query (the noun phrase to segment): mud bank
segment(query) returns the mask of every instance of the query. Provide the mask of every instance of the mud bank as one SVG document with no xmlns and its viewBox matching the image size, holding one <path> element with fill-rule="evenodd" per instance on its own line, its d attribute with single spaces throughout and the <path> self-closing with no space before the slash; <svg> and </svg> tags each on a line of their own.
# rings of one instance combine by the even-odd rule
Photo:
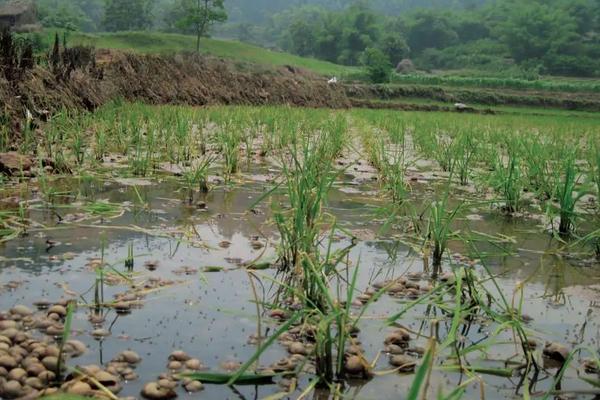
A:
<svg viewBox="0 0 600 400">
<path fill-rule="evenodd" d="M 0 78 L 0 98 L 4 107 L 0 111 L 3 123 L 9 123 L 14 132 L 21 132 L 29 111 L 33 118 L 42 120 L 64 108 L 92 110 L 112 100 L 121 98 L 130 101 L 137 101 L 154 104 L 212 105 L 217 104 L 254 105 L 284 105 L 333 108 L 348 108 L 350 104 L 342 86 L 328 85 L 326 81 L 303 71 L 290 67 L 273 70 L 262 70 L 217 59 L 192 54 L 167 56 L 143 55 L 98 51 L 95 66 L 73 70 L 66 78 L 59 77 L 46 67 L 38 66 L 28 72 L 19 82 L 9 82 Z"/>
</svg>

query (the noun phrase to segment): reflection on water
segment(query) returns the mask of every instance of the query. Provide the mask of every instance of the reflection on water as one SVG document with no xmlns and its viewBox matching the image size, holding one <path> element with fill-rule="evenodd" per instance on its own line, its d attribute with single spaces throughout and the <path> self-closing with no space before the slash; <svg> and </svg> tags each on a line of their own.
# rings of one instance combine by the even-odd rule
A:
<svg viewBox="0 0 600 400">
<path fill-rule="evenodd" d="M 159 183 L 134 189 L 117 183 L 89 180 L 74 184 L 69 179 L 56 182 L 58 195 L 52 209 L 31 207 L 28 217 L 46 227 L 31 230 L 29 235 L 3 244 L 0 248 L 0 278 L 2 285 L 12 281 L 19 284 L 11 290 L 5 286 L 0 295 L 3 310 L 18 304 L 30 305 L 39 298 L 57 299 L 82 294 L 80 300 L 92 303 L 95 273 L 87 264 L 104 253 L 105 260 L 121 272 L 131 242 L 135 259 L 133 280 L 142 281 L 155 277 L 172 280 L 174 284 L 147 296 L 142 307 L 124 316 L 108 310 L 103 326 L 112 334 L 100 342 L 93 340 L 89 333 L 94 329 L 84 308 L 77 313 L 73 325 L 76 337 L 88 344 L 90 352 L 75 361 L 80 365 L 105 363 L 123 349 L 133 349 L 144 358 L 137 370 L 142 379 L 126 384 L 122 395 L 137 396 L 142 385 L 165 371 L 168 353 L 181 348 L 215 370 L 223 361 L 246 361 L 257 349 L 248 343 L 249 336 L 257 334 L 257 316 L 248 274 L 238 266 L 262 255 L 267 260 L 275 259 L 277 235 L 268 221 L 269 205 L 266 201 L 248 210 L 269 186 L 263 182 L 247 183 L 233 190 L 218 188 L 201 199 L 207 208 L 186 204 L 177 184 L 167 179 Z M 508 299 L 518 296 L 517 285 L 523 284 L 524 313 L 533 319 L 528 328 L 542 341 L 555 340 L 574 346 L 581 344 L 597 350 L 599 341 L 598 306 L 593 290 L 600 282 L 598 269 L 578 267 L 576 262 L 554 254 L 558 243 L 540 230 L 535 221 L 524 219 L 507 220 L 483 208 L 478 219 L 459 221 L 461 228 L 475 233 L 472 242 L 452 241 L 451 252 L 474 256 L 473 247 L 481 254 L 487 254 L 486 261 Z M 334 189 L 327 206 L 346 229 L 355 230 L 362 239 L 351 251 L 351 260 L 360 260 L 359 287 L 366 288 L 369 284 L 423 269 L 422 257 L 405 241 L 377 238 L 383 223 L 378 200 L 362 194 L 374 188 L 356 186 L 356 193 Z M 398 310 L 408 301 L 385 296 L 370 307 L 361 323 L 361 338 L 367 357 L 372 361 L 382 349 L 386 331 L 384 319 Z M 365 382 L 349 382 L 345 392 L 351 399 L 398 399 L 406 396 L 412 377 L 393 373 Z M 416 335 L 415 345 L 426 346 L 430 321 L 437 318 L 441 336 L 450 329 L 451 315 L 437 308 L 419 306 L 399 321 Z M 282 391 L 277 385 L 233 387 L 207 385 L 203 398 L 258 399 Z M 123 207 L 123 214 L 116 218 L 99 214 L 75 223 L 66 223 L 87 204 L 105 200 Z M 507 357 L 518 352 L 509 333 L 499 338 L 506 341 L 489 348 L 486 360 L 469 360 L 478 365 L 502 366 Z M 485 398 L 501 399 L 511 397 L 518 382 L 506 378 L 485 376 Z M 462 346 L 485 341 L 493 328 L 484 322 L 461 327 Z M 468 378 L 458 373 L 434 371 L 432 380 L 447 393 Z M 284 349 L 275 345 L 261 356 L 260 363 L 266 365 L 285 356 Z M 571 389 L 586 389 L 571 369 L 563 383 Z M 105 287 L 105 299 L 127 290 L 126 284 Z M 272 285 L 264 278 L 259 286 L 260 297 L 267 297 Z M 536 390 L 545 390 L 552 384 L 550 376 L 537 383 Z M 332 394 L 321 389 L 312 395 L 312 399 L 328 399 Z M 158 261 L 156 271 L 147 271 L 143 266 L 146 261 Z M 480 384 L 472 384 L 467 398 L 478 396 Z M 185 266 L 201 271 L 188 275 L 177 273 Z M 377 369 L 389 369 L 386 357 L 380 357 Z M 203 272 L 202 267 L 224 267 L 221 272 Z M 268 245 L 266 249 L 252 247 L 256 240 Z M 341 239 L 335 246 L 348 246 L 348 239 Z M 489 235 L 496 241 L 487 241 L 477 232 Z M 259 271 L 258 276 L 271 276 L 271 271 Z M 263 336 L 272 327 L 262 324 Z M 305 387 L 310 377 L 306 376 L 300 385 Z M 392 231 L 385 234 L 390 238 L 399 232 Z"/>
</svg>

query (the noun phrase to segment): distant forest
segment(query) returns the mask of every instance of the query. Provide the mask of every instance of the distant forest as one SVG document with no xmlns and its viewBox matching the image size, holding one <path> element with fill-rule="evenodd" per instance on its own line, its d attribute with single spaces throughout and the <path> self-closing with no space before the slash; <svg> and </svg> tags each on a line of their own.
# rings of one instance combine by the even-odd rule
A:
<svg viewBox="0 0 600 400">
<path fill-rule="evenodd" d="M 208 26 L 205 33 L 218 37 L 237 39 L 266 47 L 346 65 L 362 65 L 366 56 L 383 60 L 393 67 L 403 60 L 421 70 L 473 70 L 534 77 L 540 74 L 589 77 L 600 77 L 600 0 L 358 0 L 224 0 L 223 18 Z M 167 32 L 194 33 L 193 24 L 181 24 L 194 0 L 36 0 L 43 24 L 48 27 L 87 31 L 155 30 Z M 223 0 L 209 0 L 211 4 L 223 3 Z"/>
<path fill-rule="evenodd" d="M 319 6 L 331 10 L 341 10 L 358 2 L 354 0 L 241 0 L 227 0 L 226 6 L 230 14 L 230 20 L 235 23 L 255 23 L 259 24 L 267 21 L 275 14 L 289 9 L 311 5 Z M 419 8 L 458 9 L 471 9 L 491 1 L 489 0 L 371 0 L 362 2 L 375 11 L 381 12 L 387 15 L 398 15 L 403 12 Z"/>
</svg>

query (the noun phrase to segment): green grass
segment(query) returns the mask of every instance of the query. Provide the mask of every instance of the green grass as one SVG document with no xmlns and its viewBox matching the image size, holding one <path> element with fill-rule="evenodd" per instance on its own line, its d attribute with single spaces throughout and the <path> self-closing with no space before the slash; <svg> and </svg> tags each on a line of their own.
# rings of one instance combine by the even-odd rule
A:
<svg viewBox="0 0 600 400">
<path fill-rule="evenodd" d="M 435 75 L 415 74 L 408 74 L 406 75 L 394 75 L 392 80 L 394 83 L 411 84 L 434 85 L 461 87 L 494 88 L 502 89 L 525 90 L 559 92 L 583 92 L 600 93 L 600 83 L 596 80 L 576 80 L 553 77 L 535 80 L 529 80 L 513 78 L 506 78 L 488 77 Z"/>
<path fill-rule="evenodd" d="M 360 72 L 360 68 L 337 65 L 329 62 L 306 58 L 282 52 L 274 51 L 237 41 L 203 38 L 201 42 L 201 52 L 215 56 L 230 59 L 235 61 L 255 63 L 263 65 L 276 66 L 289 65 L 306 69 L 319 74 L 338 77 Z M 153 32 L 127 32 L 88 34 L 76 32 L 69 35 L 68 40 L 69 45 L 92 45 L 98 48 L 128 50 L 144 54 L 153 53 L 161 54 L 187 51 L 192 52 L 196 50 L 196 37 L 188 35 Z M 54 35 L 54 31 L 47 31 L 49 42 Z"/>
</svg>

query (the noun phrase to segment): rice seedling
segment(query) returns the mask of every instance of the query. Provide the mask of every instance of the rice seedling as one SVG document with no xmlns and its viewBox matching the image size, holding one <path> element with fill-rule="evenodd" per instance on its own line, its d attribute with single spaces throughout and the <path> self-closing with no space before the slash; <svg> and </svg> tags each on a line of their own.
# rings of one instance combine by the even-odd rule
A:
<svg viewBox="0 0 600 400">
<path fill-rule="evenodd" d="M 582 244 L 589 247 L 592 251 L 596 258 L 596 259 L 600 261 L 600 230 L 596 230 L 588 234 L 581 238 L 572 245 Z"/>
<path fill-rule="evenodd" d="M 585 191 L 581 190 L 577 193 L 577 187 L 580 178 L 575 163 L 575 154 L 567 154 L 563 162 L 563 179 L 557 186 L 554 193 L 558 201 L 559 225 L 559 233 L 562 235 L 567 235 L 571 233 L 575 227 L 577 216 L 575 208 L 579 200 L 585 195 Z"/>
<path fill-rule="evenodd" d="M 453 170 L 455 161 L 455 150 L 454 138 L 448 134 L 440 131 L 435 137 L 436 149 L 434 153 L 434 158 L 438 163 L 443 172 L 449 172 Z"/>
<path fill-rule="evenodd" d="M 194 193 L 197 189 L 201 194 L 205 194 L 209 192 L 208 181 L 208 172 L 213 160 L 211 157 L 203 157 L 205 158 L 193 161 L 191 167 L 185 168 L 182 174 L 184 181 L 188 191 L 188 204 L 192 204 L 194 200 Z"/>
<path fill-rule="evenodd" d="M 473 131 L 467 130 L 459 133 L 453 144 L 453 150 L 454 154 L 451 159 L 454 159 L 454 167 L 458 169 L 458 173 L 461 185 L 466 185 L 469 183 L 470 173 L 474 159 L 478 150 L 478 142 L 475 140 Z M 450 160 L 446 162 L 452 163 Z"/>
<path fill-rule="evenodd" d="M 591 179 L 596 188 L 597 203 L 600 203 L 600 141 L 592 139 L 590 139 L 588 154 L 588 160 Z"/>
<path fill-rule="evenodd" d="M 22 230 L 18 227 L 22 224 L 14 224 L 15 217 L 14 213 L 7 211 L 0 211 L 0 243 L 6 242 L 17 238 L 20 234 Z"/>
<path fill-rule="evenodd" d="M 406 199 L 410 188 L 405 178 L 406 171 L 408 162 L 406 154 L 407 153 L 405 131 L 404 126 L 390 122 L 381 125 L 385 126 L 385 132 L 380 132 L 379 129 L 370 125 L 371 121 L 363 121 L 361 138 L 369 160 L 372 165 L 378 170 L 383 189 L 391 196 L 392 202 L 396 205 L 402 204 Z M 386 133 L 389 135 L 382 135 L 379 133 Z"/>
<path fill-rule="evenodd" d="M 551 143 L 547 137 L 540 137 L 537 135 L 529 135 L 524 137 L 518 142 L 523 151 L 523 160 L 525 161 L 528 180 L 531 187 L 538 195 L 541 199 L 547 199 L 551 198 L 559 179 L 559 173 L 553 162 L 555 160 L 550 152 Z"/>
<path fill-rule="evenodd" d="M 281 163 L 285 187 L 289 206 L 283 208 L 274 202 L 274 219 L 281 236 L 280 257 L 282 264 L 286 269 L 299 271 L 301 254 L 314 254 L 317 250 L 317 239 L 320 233 L 320 220 L 322 216 L 322 208 L 328 193 L 335 181 L 337 175 L 331 164 L 331 154 L 327 155 L 328 135 L 322 134 L 315 137 L 304 137 L 299 144 L 291 144 L 290 149 L 290 159 L 283 159 Z"/>
<path fill-rule="evenodd" d="M 64 326 L 59 348 L 58 357 L 55 374 L 58 382 L 62 382 L 62 372 L 64 368 L 64 347 L 69 339 L 71 333 L 71 329 L 73 317 L 75 310 L 75 302 L 70 301 L 67 306 L 67 313 L 66 313 Z"/>
<path fill-rule="evenodd" d="M 232 175 L 236 174 L 239 170 L 240 158 L 240 152 L 241 136 L 239 131 L 237 131 L 233 123 L 230 122 L 220 127 L 217 136 L 217 140 L 221 150 L 224 162 L 223 173 L 227 180 L 231 179 Z"/>
<path fill-rule="evenodd" d="M 149 174 L 154 167 L 154 160 L 156 149 L 156 131 L 147 125 L 144 130 L 139 129 L 137 134 L 133 136 L 134 152 L 130 154 L 129 161 L 133 174 L 139 176 L 145 176 Z"/>
<path fill-rule="evenodd" d="M 11 142 L 11 135 L 10 135 L 8 126 L 3 123 L 0 123 L 0 152 L 5 152 L 10 148 Z"/>
<path fill-rule="evenodd" d="M 191 158 L 191 153 L 192 147 L 190 142 L 191 136 L 192 138 L 190 123 L 188 116 L 180 112 L 176 112 L 174 117 L 175 121 L 175 143 L 177 144 L 176 148 L 179 149 L 177 157 L 177 162 L 189 162 Z"/>
<path fill-rule="evenodd" d="M 85 156 L 85 145 L 83 135 L 79 130 L 75 130 L 71 139 L 72 152 L 75 157 L 76 162 L 79 167 L 83 164 Z"/>
<path fill-rule="evenodd" d="M 111 219 L 116 218 L 120 216 L 124 213 L 124 208 L 119 204 L 111 203 L 107 201 L 97 201 L 84 205 L 83 210 L 93 216 L 99 217 L 103 219 Z"/>
<path fill-rule="evenodd" d="M 521 207 L 524 185 L 520 158 L 516 150 L 509 148 L 506 163 L 501 155 L 497 157 L 494 170 L 491 173 L 489 179 L 491 185 L 502 197 L 504 201 L 503 211 L 510 214 L 520 211 Z"/>
<path fill-rule="evenodd" d="M 128 245 L 128 252 L 127 257 L 125 260 L 125 270 L 129 272 L 132 272 L 134 268 L 134 253 L 133 244 L 131 241 Z"/>
<path fill-rule="evenodd" d="M 104 157 L 108 152 L 108 136 L 103 128 L 95 130 L 94 135 L 95 140 L 95 144 L 93 148 L 94 150 L 94 159 L 97 161 L 102 161 Z"/>
<path fill-rule="evenodd" d="M 448 193 L 446 193 L 442 199 L 431 203 L 429 207 L 429 215 L 427 221 L 426 237 L 428 242 L 427 247 L 432 247 L 432 264 L 434 269 L 433 274 L 434 278 L 438 276 L 441 269 L 443 257 L 447 249 L 448 242 L 455 234 L 452 230 L 452 225 L 463 205 L 459 205 L 452 210 L 449 209 L 448 202 Z"/>
</svg>

